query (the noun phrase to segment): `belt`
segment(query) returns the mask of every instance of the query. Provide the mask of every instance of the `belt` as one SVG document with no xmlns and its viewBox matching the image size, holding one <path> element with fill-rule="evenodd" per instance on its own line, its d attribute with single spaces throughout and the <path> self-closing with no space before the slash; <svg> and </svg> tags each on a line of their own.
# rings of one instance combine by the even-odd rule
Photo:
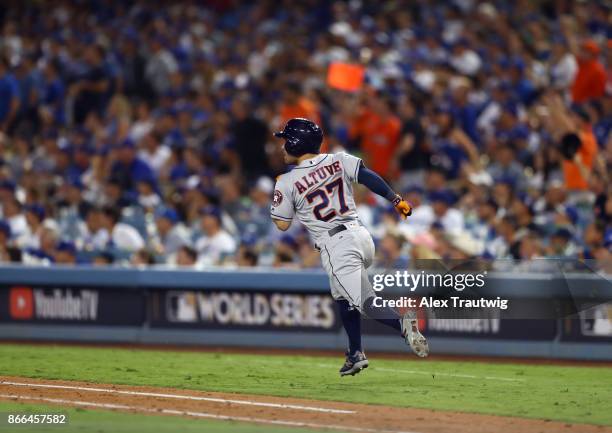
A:
<svg viewBox="0 0 612 433">
<path fill-rule="evenodd" d="M 339 233 L 348 229 L 344 224 L 342 224 L 333 228 L 328 231 L 328 235 L 330 238 Z M 317 251 L 321 251 L 321 246 L 317 244 L 313 245 Z"/>
<path fill-rule="evenodd" d="M 348 229 L 347 228 L 344 224 L 341 224 L 329 230 L 328 233 L 329 237 L 332 237 L 337 234 Z"/>
</svg>

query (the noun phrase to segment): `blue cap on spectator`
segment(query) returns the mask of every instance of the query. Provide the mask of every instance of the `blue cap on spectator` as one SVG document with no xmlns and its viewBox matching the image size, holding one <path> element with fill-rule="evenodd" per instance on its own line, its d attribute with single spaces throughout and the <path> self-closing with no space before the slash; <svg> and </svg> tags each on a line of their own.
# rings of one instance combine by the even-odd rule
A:
<svg viewBox="0 0 612 433">
<path fill-rule="evenodd" d="M 0 232 L 4 233 L 6 238 L 10 238 L 11 236 L 11 228 L 9 224 L 5 221 L 4 220 L 0 220 Z"/>
<path fill-rule="evenodd" d="M 163 218 L 168 220 L 172 223 L 174 224 L 178 222 L 179 218 L 177 213 L 174 209 L 170 208 L 167 208 L 157 213 L 157 218 L 159 219 Z"/>
<path fill-rule="evenodd" d="M 200 215 L 203 216 L 212 216 L 216 218 L 220 221 L 221 221 L 221 212 L 219 208 L 215 206 L 206 206 L 200 209 Z"/>
<path fill-rule="evenodd" d="M 39 204 L 33 204 L 25 207 L 25 211 L 33 214 L 37 216 L 38 219 L 42 221 L 45 217 L 45 210 L 43 206 Z"/>
<path fill-rule="evenodd" d="M 71 242 L 66 241 L 62 241 L 57 245 L 56 250 L 59 252 L 66 252 L 72 255 L 76 255 L 76 246 Z"/>
<path fill-rule="evenodd" d="M 442 190 L 438 191 L 434 191 L 429 194 L 429 200 L 432 202 L 442 202 L 449 206 L 453 204 L 454 202 L 454 196 L 452 192 L 448 190 Z"/>
<path fill-rule="evenodd" d="M 512 189 L 516 188 L 515 187 L 516 182 L 514 178 L 507 176 L 503 176 L 497 179 L 496 178 L 496 183 L 499 184 L 504 184 L 508 186 Z"/>
<path fill-rule="evenodd" d="M 135 149 L 135 143 L 132 139 L 128 137 L 122 141 L 117 145 L 117 148 L 122 149 Z"/>
</svg>

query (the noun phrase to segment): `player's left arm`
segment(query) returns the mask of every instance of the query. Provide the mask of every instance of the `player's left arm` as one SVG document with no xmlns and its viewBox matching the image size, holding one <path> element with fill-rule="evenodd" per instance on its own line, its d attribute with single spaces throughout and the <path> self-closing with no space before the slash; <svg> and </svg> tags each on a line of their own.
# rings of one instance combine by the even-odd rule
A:
<svg viewBox="0 0 612 433">
<path fill-rule="evenodd" d="M 290 226 L 295 212 L 290 193 L 290 188 L 287 188 L 283 179 L 278 177 L 273 195 L 273 199 L 270 210 L 272 220 L 278 229 L 285 232 Z"/>
<path fill-rule="evenodd" d="M 376 194 L 392 202 L 395 208 L 402 218 L 405 219 L 412 214 L 412 206 L 407 202 L 400 195 L 393 191 L 384 179 L 376 173 L 365 166 L 361 160 L 358 169 L 357 182 L 365 186 Z"/>
</svg>

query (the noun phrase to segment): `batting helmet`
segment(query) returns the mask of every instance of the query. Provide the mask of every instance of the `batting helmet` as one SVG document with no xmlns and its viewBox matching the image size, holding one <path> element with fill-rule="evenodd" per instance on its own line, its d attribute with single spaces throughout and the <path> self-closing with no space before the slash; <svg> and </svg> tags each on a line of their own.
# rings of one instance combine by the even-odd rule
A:
<svg viewBox="0 0 612 433">
<path fill-rule="evenodd" d="M 274 136 L 286 139 L 284 147 L 288 154 L 298 157 L 307 153 L 319 154 L 323 138 L 323 134 L 321 128 L 315 123 L 307 119 L 301 118 L 294 118 L 289 120 L 282 131 L 274 133 Z"/>
</svg>

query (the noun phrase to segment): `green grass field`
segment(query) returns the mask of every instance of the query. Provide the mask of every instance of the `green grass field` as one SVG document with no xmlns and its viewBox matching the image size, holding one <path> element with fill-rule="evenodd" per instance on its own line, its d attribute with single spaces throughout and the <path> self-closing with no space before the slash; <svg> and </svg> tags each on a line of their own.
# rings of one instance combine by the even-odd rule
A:
<svg viewBox="0 0 612 433">
<path fill-rule="evenodd" d="M 340 378 L 337 372 L 342 357 L 321 357 L 156 351 L 150 350 L 53 346 L 0 345 L 0 374 L 37 378 L 75 380 L 104 383 L 159 386 L 198 390 L 234 392 L 445 410 L 492 414 L 554 420 L 568 422 L 612 425 L 612 375 L 607 367 L 580 367 L 421 360 L 408 356 L 404 360 L 384 360 L 370 355 L 371 365 L 367 371 L 354 377 Z M 140 422 L 143 416 L 120 415 Z M 185 432 L 192 421 L 185 420 Z M 89 417 L 97 411 L 85 411 Z"/>
</svg>

